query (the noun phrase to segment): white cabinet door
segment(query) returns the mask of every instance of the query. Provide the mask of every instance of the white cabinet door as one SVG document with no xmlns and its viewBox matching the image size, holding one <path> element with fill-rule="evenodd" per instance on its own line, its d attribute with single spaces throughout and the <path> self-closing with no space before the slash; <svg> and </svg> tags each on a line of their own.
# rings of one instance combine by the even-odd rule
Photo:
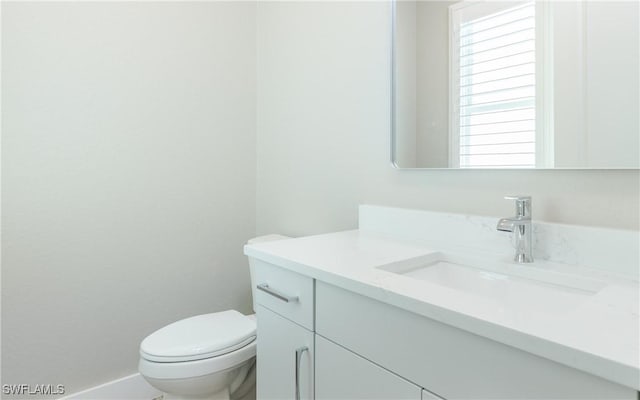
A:
<svg viewBox="0 0 640 400">
<path fill-rule="evenodd" d="M 272 400 L 313 400 L 314 333 L 308 330 L 262 306 L 258 304 L 257 311 L 258 332 L 257 337 L 257 400 Z M 295 396 L 299 392 L 299 397 Z"/>
<path fill-rule="evenodd" d="M 408 381 L 382 368 L 330 341 L 316 334 L 316 368 L 315 372 L 316 400 L 343 400 L 347 399 L 386 400 L 421 400 L 422 389 Z"/>
</svg>

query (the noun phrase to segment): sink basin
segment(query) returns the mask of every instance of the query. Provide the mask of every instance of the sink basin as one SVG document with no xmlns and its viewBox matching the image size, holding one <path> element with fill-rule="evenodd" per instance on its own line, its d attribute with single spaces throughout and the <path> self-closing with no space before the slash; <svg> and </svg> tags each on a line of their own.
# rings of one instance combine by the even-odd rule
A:
<svg viewBox="0 0 640 400">
<path fill-rule="evenodd" d="M 459 254 L 436 252 L 425 256 L 399 263 L 383 265 L 377 268 L 411 278 L 435 284 L 493 301 L 498 305 L 506 304 L 527 306 L 533 303 L 547 303 L 557 312 L 573 308 L 587 297 L 594 296 L 608 284 L 594 279 L 554 271 L 547 263 L 519 264 Z"/>
</svg>

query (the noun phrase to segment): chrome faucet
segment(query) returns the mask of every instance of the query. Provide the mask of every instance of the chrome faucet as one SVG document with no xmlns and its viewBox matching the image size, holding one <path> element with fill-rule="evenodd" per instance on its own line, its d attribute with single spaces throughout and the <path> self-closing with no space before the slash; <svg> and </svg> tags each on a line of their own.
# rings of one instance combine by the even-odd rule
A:
<svg viewBox="0 0 640 400">
<path fill-rule="evenodd" d="M 516 240 L 516 254 L 513 260 L 519 263 L 529 263 L 533 262 L 532 249 L 532 235 L 531 212 L 531 196 L 506 196 L 505 199 L 510 200 L 515 200 L 516 210 L 516 216 L 511 218 L 503 218 L 498 221 L 497 228 L 498 231 L 513 232 Z"/>
</svg>

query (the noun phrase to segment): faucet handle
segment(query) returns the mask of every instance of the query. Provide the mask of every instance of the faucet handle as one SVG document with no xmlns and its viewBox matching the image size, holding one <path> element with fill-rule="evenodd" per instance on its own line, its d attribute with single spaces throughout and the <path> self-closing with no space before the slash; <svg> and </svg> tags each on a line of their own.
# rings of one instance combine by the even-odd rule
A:
<svg viewBox="0 0 640 400">
<path fill-rule="evenodd" d="M 516 216 L 521 217 L 531 217 L 531 202 L 532 198 L 531 196 L 515 195 L 510 195 L 503 197 L 507 200 L 515 200 L 516 210 Z"/>
<path fill-rule="evenodd" d="M 531 201 L 532 197 L 531 196 L 513 195 L 507 195 L 509 196 L 505 196 L 504 199 L 508 200 L 523 201 Z"/>
</svg>

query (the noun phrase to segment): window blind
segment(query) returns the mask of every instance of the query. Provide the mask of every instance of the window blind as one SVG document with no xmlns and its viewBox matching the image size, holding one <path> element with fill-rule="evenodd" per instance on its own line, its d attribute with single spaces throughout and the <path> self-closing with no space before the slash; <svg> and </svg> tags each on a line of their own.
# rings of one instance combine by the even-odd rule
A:
<svg viewBox="0 0 640 400">
<path fill-rule="evenodd" d="M 459 135 L 459 166 L 463 168 L 519 168 L 536 167 L 536 81 L 535 2 L 527 2 L 472 19 L 458 18 L 459 25 L 454 31 L 454 42 L 457 47 L 457 70 L 458 100 L 456 107 Z M 477 10 L 472 14 L 479 15 Z M 483 2 L 475 6 L 481 7 Z"/>
</svg>

